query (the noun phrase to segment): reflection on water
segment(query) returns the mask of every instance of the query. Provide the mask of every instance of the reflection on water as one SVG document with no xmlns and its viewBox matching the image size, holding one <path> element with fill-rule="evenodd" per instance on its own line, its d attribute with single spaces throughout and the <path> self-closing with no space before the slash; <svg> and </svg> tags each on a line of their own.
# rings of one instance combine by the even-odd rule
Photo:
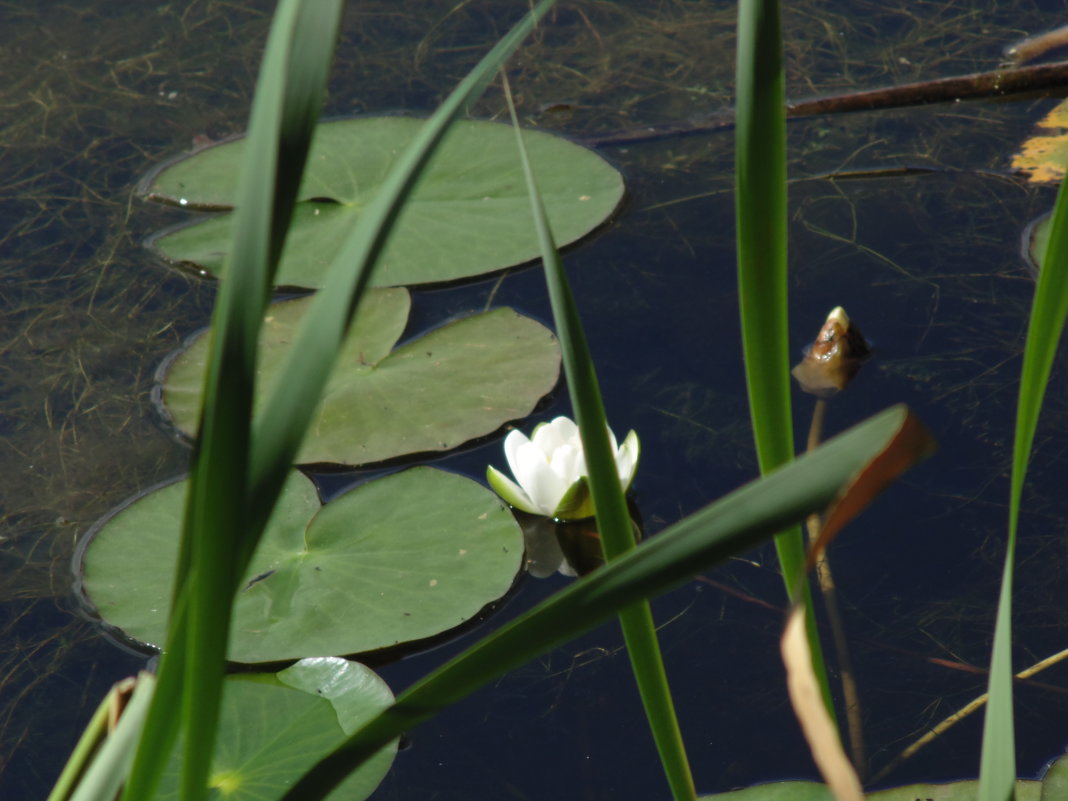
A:
<svg viewBox="0 0 1068 801">
<path fill-rule="evenodd" d="M 0 166 L 0 266 L 3 320 L 0 371 L 0 567 L 0 753 L 9 755 L 0 779 L 2 797 L 42 797 L 93 706 L 109 684 L 138 666 L 70 613 L 68 557 L 77 539 L 97 517 L 130 494 L 184 469 L 188 452 L 160 427 L 148 399 L 155 367 L 189 332 L 206 324 L 214 289 L 153 263 L 139 241 L 180 214 L 130 200 L 133 183 L 150 165 L 199 141 L 241 130 L 271 3 L 142 4 L 127 0 L 94 8 L 47 1 L 2 11 Z M 886 763 L 909 740 L 980 691 L 987 656 L 1002 548 L 1011 419 L 1031 282 L 1016 252 L 1020 229 L 1053 199 L 1000 172 L 1048 101 L 880 112 L 791 123 L 793 330 L 798 350 L 829 308 L 842 303 L 875 344 L 873 362 L 828 412 L 832 432 L 897 400 L 912 403 L 943 444 L 939 457 L 910 473 L 831 550 L 858 669 L 873 767 Z M 613 426 L 640 432 L 644 456 L 635 489 L 649 535 L 753 475 L 734 310 L 729 136 L 723 134 L 608 151 L 627 175 L 632 197 L 616 224 L 567 256 L 601 372 Z M 497 798 L 509 787 L 533 798 L 555 793 L 592 799 L 665 793 L 639 713 L 617 630 L 610 625 L 518 671 L 417 731 L 379 797 Z M 733 10 L 714 2 L 563 5 L 512 65 L 513 79 L 527 123 L 581 134 L 678 119 L 730 105 Z M 659 600 L 655 607 L 700 789 L 712 791 L 771 777 L 813 773 L 787 708 L 776 652 L 781 587 L 768 554 L 759 552 Z M 898 9 L 856 0 L 830 11 L 805 5 L 787 8 L 788 91 L 799 97 L 992 68 L 1006 43 L 1051 24 L 1035 7 L 907 6 Z M 348 16 L 327 114 L 428 109 L 522 9 L 504 0 L 466 4 L 364 2 Z M 1066 397 L 1057 376 L 1038 442 L 1021 544 L 1018 666 L 1064 647 Z M 1036 771 L 1066 741 L 1063 668 L 1018 691 L 1022 771 Z M 423 324 L 494 301 L 548 317 L 540 275 L 529 271 L 416 297 Z M 949 778 L 976 769 L 978 718 L 920 754 L 890 780 Z M 464 644 L 455 643 L 383 671 L 397 689 Z M 811 178 L 832 171 L 903 166 L 933 167 L 928 173 L 841 181 Z M 477 476 L 499 453 L 493 443 L 441 461 Z M 567 579 L 527 583 L 504 617 Z M 492 90 L 478 115 L 498 116 L 503 104 Z M 812 400 L 797 397 L 798 429 L 806 425 Z M 569 411 L 559 396 L 544 418 Z"/>
</svg>

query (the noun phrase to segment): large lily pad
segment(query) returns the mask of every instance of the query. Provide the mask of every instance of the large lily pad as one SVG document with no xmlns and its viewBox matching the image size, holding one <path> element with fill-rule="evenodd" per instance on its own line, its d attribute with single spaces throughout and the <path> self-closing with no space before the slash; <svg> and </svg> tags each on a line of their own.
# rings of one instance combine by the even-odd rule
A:
<svg viewBox="0 0 1068 801">
<path fill-rule="evenodd" d="M 363 665 L 337 658 L 304 659 L 277 674 L 246 674 L 226 678 L 209 786 L 231 801 L 271 801 L 280 797 L 303 773 L 342 742 L 346 737 L 391 703 L 394 697 L 383 680 Z M 359 801 L 371 795 L 391 766 L 396 750 L 396 743 L 386 746 L 365 763 L 329 797 L 351 801 Z M 163 777 L 155 801 L 178 798 L 179 762 L 176 754 Z"/>
<path fill-rule="evenodd" d="M 240 662 L 270 662 L 304 657 L 355 654 L 427 638 L 462 624 L 509 590 L 520 568 L 523 551 L 522 534 L 511 513 L 491 491 L 466 477 L 427 467 L 418 467 L 365 483 L 322 507 L 312 483 L 299 472 L 290 477 L 237 596 L 228 658 Z M 104 621 L 134 640 L 157 647 L 163 641 L 187 481 L 167 485 L 122 507 L 97 529 L 81 560 L 83 593 Z"/>
<path fill-rule="evenodd" d="M 806 781 L 785 781 L 768 783 L 718 794 L 700 796 L 700 801 L 834 801 L 834 796 L 824 784 Z M 974 801 L 978 793 L 978 779 L 943 783 L 918 783 L 872 792 L 867 795 L 868 801 L 959 801 Z M 1019 779 L 1014 788 L 1016 801 L 1051 801 L 1068 797 L 1068 756 L 1062 756 L 1050 765 L 1040 781 Z"/>
<path fill-rule="evenodd" d="M 824 784 L 802 781 L 786 781 L 769 783 L 719 794 L 699 796 L 699 801 L 836 801 L 833 794 Z M 865 797 L 870 801 L 974 801 L 978 793 L 978 780 L 968 780 L 950 783 L 926 783 L 909 785 L 871 793 Z M 1015 801 L 1044 801 L 1041 782 L 1028 780 L 1017 780 Z"/>
<path fill-rule="evenodd" d="M 372 280 L 377 287 L 442 282 L 482 274 L 535 259 L 539 253 L 513 131 L 508 125 L 465 120 L 455 126 L 428 167 L 404 209 Z M 365 208 L 378 193 L 389 170 L 424 121 L 397 116 L 343 120 L 318 126 L 276 282 L 279 286 L 321 287 L 325 270 Z M 622 176 L 596 153 L 546 132 L 528 131 L 523 134 L 557 241 L 564 246 L 586 235 L 611 215 L 624 195 Z M 149 198 L 196 209 L 225 209 L 232 205 L 239 166 L 243 163 L 244 138 L 196 152 L 144 181 L 142 188 Z M 221 276 L 230 239 L 231 216 L 224 214 L 164 233 L 153 240 L 153 246 L 165 259 Z"/>
<path fill-rule="evenodd" d="M 328 384 L 299 455 L 299 463 L 365 464 L 416 453 L 449 450 L 477 437 L 488 435 L 506 422 L 527 416 L 558 380 L 560 356 L 556 337 L 538 322 L 505 308 L 465 317 L 438 328 L 392 351 L 407 318 L 407 291 L 398 289 L 374 291 L 365 299 Z M 162 400 L 166 412 L 177 427 L 189 435 L 196 431 L 209 338 L 202 335 L 171 363 L 163 381 Z M 280 363 L 311 300 L 304 298 L 271 305 L 261 338 L 259 379 L 261 400 L 278 384 Z"/>
</svg>

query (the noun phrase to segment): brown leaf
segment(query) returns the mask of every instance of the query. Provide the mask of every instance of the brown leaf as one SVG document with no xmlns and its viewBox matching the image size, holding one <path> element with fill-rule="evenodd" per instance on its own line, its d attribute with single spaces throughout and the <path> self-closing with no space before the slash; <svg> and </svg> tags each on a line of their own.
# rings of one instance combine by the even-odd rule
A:
<svg viewBox="0 0 1068 801">
<path fill-rule="evenodd" d="M 880 452 L 858 472 L 827 509 L 823 517 L 819 538 L 811 547 L 806 562 L 806 572 L 814 566 L 828 545 L 847 523 L 859 514 L 880 493 L 910 467 L 930 455 L 936 450 L 937 444 L 932 435 L 912 411 L 908 409 L 897 431 Z"/>
<path fill-rule="evenodd" d="M 801 595 L 793 602 L 781 641 L 781 651 L 787 673 L 787 684 L 791 702 L 820 773 L 838 801 L 862 801 L 863 795 L 859 779 L 843 749 L 836 726 L 825 706 L 819 682 L 813 670 L 811 654 L 805 628 L 805 603 Z M 883 490 L 909 467 L 932 453 L 935 447 L 934 439 L 912 411 L 906 411 L 899 425 L 878 453 L 861 468 L 830 505 L 824 515 L 818 538 L 811 548 L 806 560 L 806 573 L 818 562 L 827 546 L 848 521 L 855 517 Z"/>
<path fill-rule="evenodd" d="M 824 704 L 820 685 L 812 668 L 812 661 L 805 629 L 804 603 L 798 602 L 790 612 L 781 641 L 781 650 L 787 673 L 787 686 L 791 702 L 820 773 L 837 801 L 863 801 L 864 795 L 859 778 L 843 749 L 836 726 Z"/>
</svg>

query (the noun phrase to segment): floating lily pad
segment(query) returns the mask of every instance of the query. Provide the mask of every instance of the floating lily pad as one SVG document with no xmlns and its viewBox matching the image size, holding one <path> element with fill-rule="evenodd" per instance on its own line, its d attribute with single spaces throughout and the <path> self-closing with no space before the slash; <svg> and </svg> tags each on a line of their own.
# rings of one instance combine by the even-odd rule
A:
<svg viewBox="0 0 1068 801">
<path fill-rule="evenodd" d="M 367 297 L 341 353 L 298 457 L 298 462 L 360 465 L 416 453 L 450 450 L 474 438 L 490 434 L 506 422 L 527 416 L 558 381 L 560 357 L 556 336 L 538 322 L 505 308 L 465 317 L 435 329 L 392 351 L 407 318 L 407 291 L 395 289 L 374 291 Z M 171 362 L 164 377 L 161 399 L 166 413 L 179 429 L 191 436 L 197 426 L 209 338 L 203 334 Z M 260 341 L 260 400 L 278 384 L 281 361 L 312 298 L 304 298 L 271 305 Z"/>
<path fill-rule="evenodd" d="M 723 793 L 700 796 L 701 801 L 834 801 L 834 796 L 824 784 L 806 781 L 785 781 L 763 784 Z M 867 793 L 867 801 L 934 801 L 974 801 L 978 794 L 978 779 L 943 783 L 918 783 Z M 1068 756 L 1062 757 L 1049 765 L 1041 781 L 1018 779 L 1014 788 L 1016 801 L 1048 801 L 1065 798 L 1068 791 Z"/>
<path fill-rule="evenodd" d="M 836 801 L 833 794 L 824 784 L 802 781 L 787 781 L 764 784 L 719 794 L 700 796 L 700 801 Z M 867 801 L 969 801 L 973 801 L 977 798 L 979 781 L 974 780 L 949 783 L 929 783 L 909 785 L 866 794 Z M 1041 782 L 1028 780 L 1017 780 L 1015 801 L 1039 801 L 1043 799 Z"/>
<path fill-rule="evenodd" d="M 511 513 L 491 491 L 466 477 L 427 467 L 417 467 L 368 482 L 321 507 L 313 484 L 299 472 L 290 478 L 237 595 L 228 657 L 237 662 L 270 662 L 312 656 L 333 656 L 366 652 L 430 637 L 462 624 L 509 590 L 520 568 L 523 553 L 522 534 Z M 103 620 L 135 641 L 158 647 L 164 636 L 187 482 L 181 481 L 137 498 L 106 519 L 94 534 L 81 560 L 82 591 Z"/>
<path fill-rule="evenodd" d="M 491 122 L 461 121 L 453 128 L 406 204 L 372 279 L 377 287 L 449 281 L 490 272 L 536 259 L 539 252 L 512 127 Z M 385 177 L 424 121 L 395 116 L 344 120 L 320 125 L 316 133 L 276 282 L 280 286 L 319 288 L 327 267 L 365 208 L 380 190 Z M 621 175 L 596 153 L 556 136 L 538 131 L 525 131 L 524 138 L 557 241 L 563 246 L 585 236 L 610 216 L 625 193 Z M 240 139 L 199 151 L 143 181 L 142 191 L 151 199 L 204 210 L 229 208 L 233 199 L 246 140 Z M 230 239 L 231 215 L 225 214 L 166 232 L 153 240 L 152 245 L 165 259 L 221 276 Z"/>
<path fill-rule="evenodd" d="M 272 801 L 281 797 L 298 778 L 354 731 L 392 703 L 393 696 L 385 682 L 366 666 L 337 658 L 304 659 L 277 674 L 249 674 L 226 677 L 209 786 L 231 801 Z M 396 743 L 384 747 L 342 784 L 329 798 L 357 801 L 369 797 L 390 769 L 396 750 Z M 176 754 L 163 776 L 155 801 L 179 798 L 179 761 Z"/>
<path fill-rule="evenodd" d="M 1026 175 L 1029 182 L 1040 184 L 1060 183 L 1065 173 L 1065 164 L 1068 159 L 1068 101 L 1062 101 L 1049 112 L 1046 117 L 1036 124 L 1035 134 L 1022 144 L 1021 151 L 1012 157 L 1012 167 Z"/>
</svg>

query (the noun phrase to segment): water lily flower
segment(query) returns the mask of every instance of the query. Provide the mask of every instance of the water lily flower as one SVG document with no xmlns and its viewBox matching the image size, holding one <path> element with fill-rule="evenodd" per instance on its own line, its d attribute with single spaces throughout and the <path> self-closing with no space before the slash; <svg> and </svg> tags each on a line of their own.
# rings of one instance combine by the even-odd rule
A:
<svg viewBox="0 0 1068 801">
<path fill-rule="evenodd" d="M 510 505 L 528 513 L 565 520 L 576 520 L 593 516 L 594 510 L 588 487 L 588 476 L 583 448 L 577 425 L 569 418 L 561 416 L 535 427 L 531 439 L 516 429 L 509 433 L 504 442 L 505 455 L 516 482 L 492 466 L 487 467 L 487 479 L 494 490 Z M 618 447 L 614 433 L 608 431 L 619 477 L 624 491 L 628 489 L 635 475 L 639 454 L 639 439 L 633 430 L 629 432 L 622 445 Z"/>
</svg>

